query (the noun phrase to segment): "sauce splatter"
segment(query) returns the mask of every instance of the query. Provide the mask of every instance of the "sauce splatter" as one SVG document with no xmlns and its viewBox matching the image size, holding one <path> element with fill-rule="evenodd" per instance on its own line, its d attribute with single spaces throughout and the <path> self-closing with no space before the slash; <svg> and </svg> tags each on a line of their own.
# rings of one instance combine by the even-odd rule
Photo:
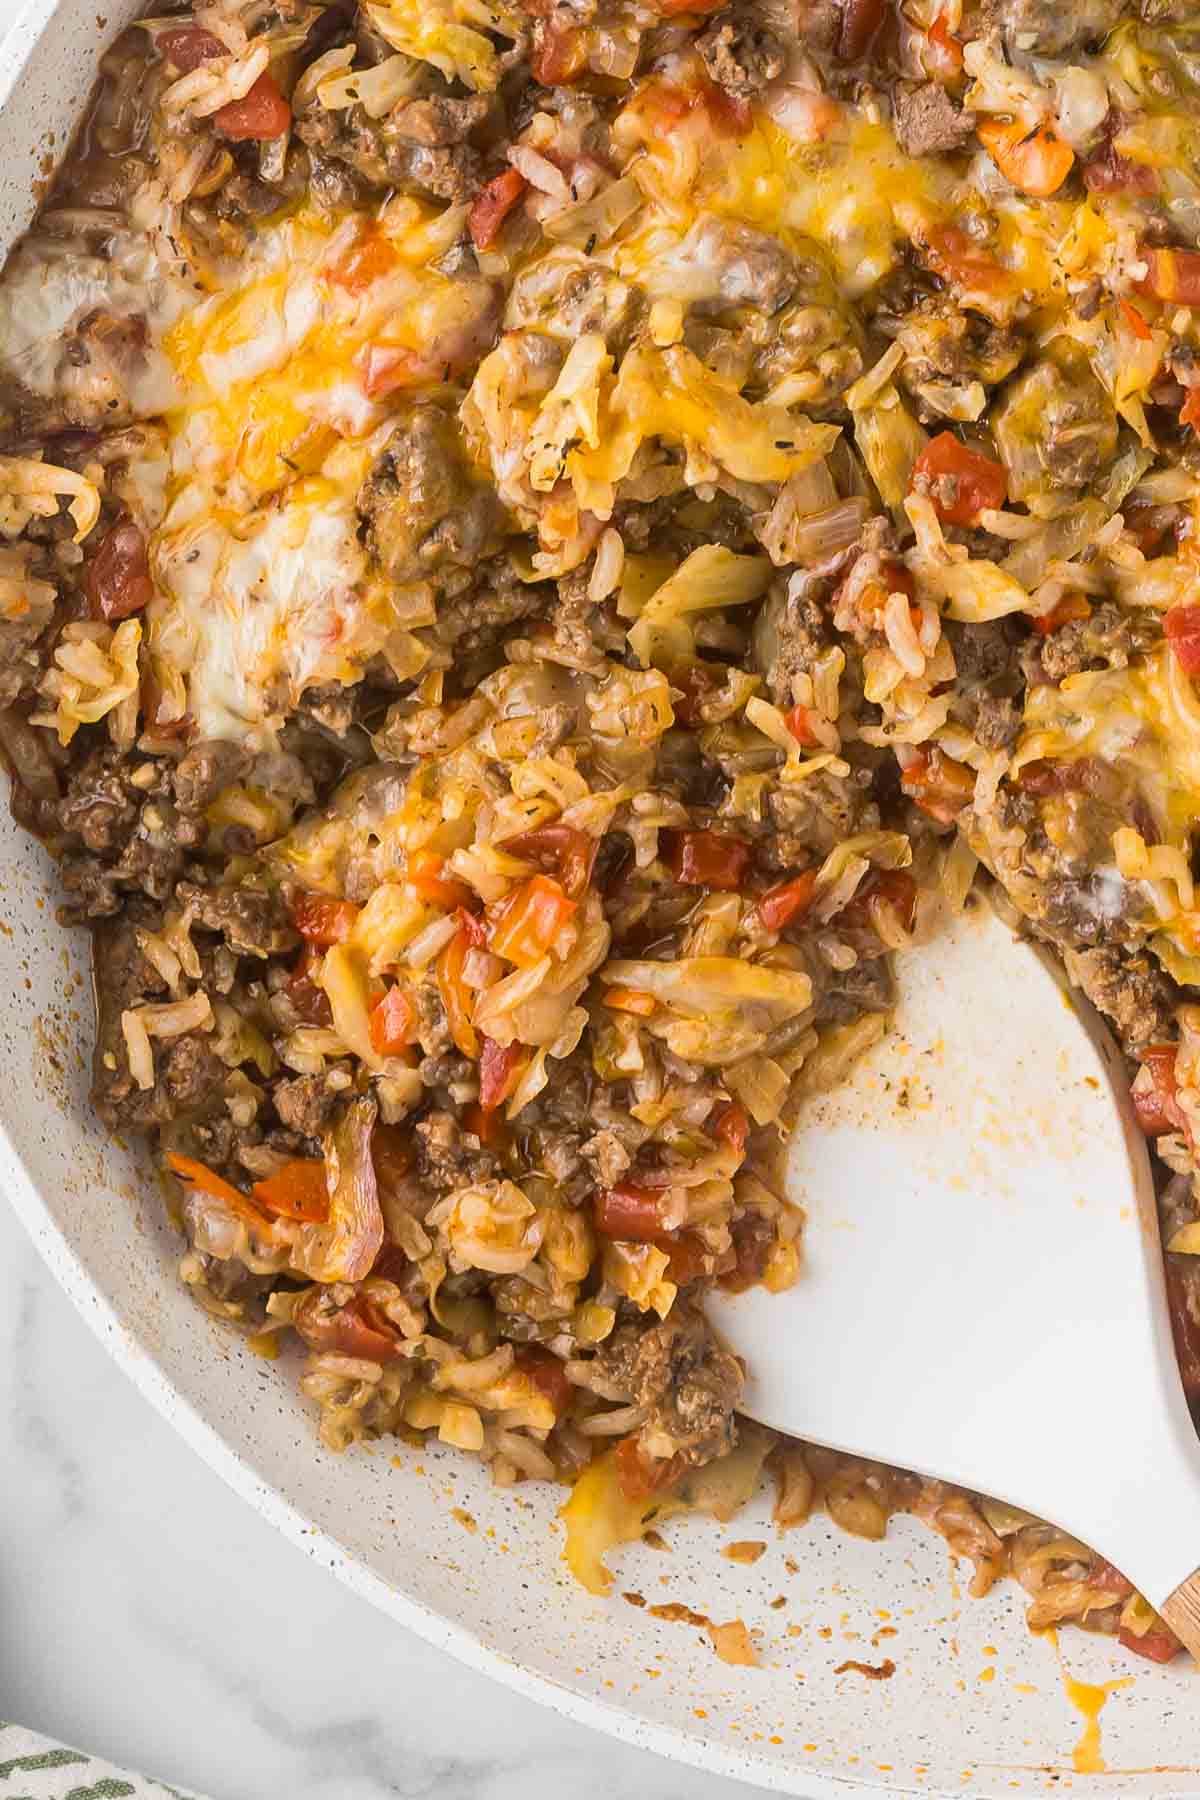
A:
<svg viewBox="0 0 1200 1800">
<path fill-rule="evenodd" d="M 1051 1628 L 1046 1633 L 1059 1659 L 1060 1674 L 1065 1695 L 1085 1720 L 1084 1732 L 1072 1752 L 1073 1767 L 1076 1773 L 1089 1774 L 1107 1773 L 1107 1766 L 1102 1754 L 1100 1715 L 1111 1694 L 1132 1685 L 1134 1677 L 1128 1676 L 1102 1684 L 1085 1683 L 1073 1677 L 1062 1661 L 1056 1632 Z"/>
<path fill-rule="evenodd" d="M 890 1658 L 877 1666 L 860 1661 L 848 1660 L 837 1666 L 834 1671 L 835 1675 L 840 1675 L 848 1671 L 858 1672 L 869 1680 L 877 1681 L 890 1679 L 895 1673 L 896 1665 Z"/>
</svg>

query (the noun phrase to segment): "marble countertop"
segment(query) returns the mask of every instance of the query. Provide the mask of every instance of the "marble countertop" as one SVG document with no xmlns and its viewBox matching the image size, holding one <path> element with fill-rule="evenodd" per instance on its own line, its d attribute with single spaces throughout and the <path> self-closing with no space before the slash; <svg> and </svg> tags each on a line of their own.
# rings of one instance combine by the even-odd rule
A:
<svg viewBox="0 0 1200 1800">
<path fill-rule="evenodd" d="M 114 1365 L 54 1282 L 14 1215 L 0 1204 L 0 1715 L 218 1800 L 424 1800 L 542 1800 L 567 1792 L 573 1800 L 736 1800 L 750 1789 L 673 1764 L 592 1733 L 470 1672 L 384 1618 L 273 1532 L 188 1449 Z"/>
</svg>

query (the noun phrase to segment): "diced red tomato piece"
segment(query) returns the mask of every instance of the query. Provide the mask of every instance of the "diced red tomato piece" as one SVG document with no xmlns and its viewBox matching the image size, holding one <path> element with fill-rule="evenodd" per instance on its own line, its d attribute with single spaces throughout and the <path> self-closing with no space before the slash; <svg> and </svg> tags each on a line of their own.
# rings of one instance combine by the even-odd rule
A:
<svg viewBox="0 0 1200 1800">
<path fill-rule="evenodd" d="M 884 0 L 842 0 L 842 14 L 835 55 L 844 62 L 857 61 L 865 55 L 881 26 L 884 16 Z"/>
<path fill-rule="evenodd" d="M 818 872 L 811 868 L 767 890 L 758 901 L 757 908 L 758 915 L 765 929 L 772 932 L 778 932 L 805 912 L 811 904 Z"/>
<path fill-rule="evenodd" d="M 1145 1136 L 1156 1136 L 1184 1128 L 1185 1120 L 1177 1098 L 1176 1047 L 1169 1044 L 1148 1046 L 1141 1054 L 1141 1069 L 1131 1091 L 1137 1121 Z"/>
<path fill-rule="evenodd" d="M 946 431 L 931 440 L 914 464 L 913 477 L 925 477 L 930 484 L 930 495 L 935 509 L 943 522 L 966 526 L 975 524 L 983 510 L 1000 508 L 1006 498 L 1007 480 L 1004 468 L 1000 463 L 966 446 L 952 432 Z"/>
<path fill-rule="evenodd" d="M 550 1403 L 557 1417 L 567 1410 L 571 1398 L 572 1386 L 561 1360 L 539 1345 L 523 1345 L 515 1348 L 514 1365 L 529 1378 Z"/>
<path fill-rule="evenodd" d="M 100 541 L 85 570 L 84 583 L 92 617 L 110 622 L 122 620 L 141 612 L 154 597 L 154 585 L 150 575 L 146 540 L 140 528 L 132 519 L 124 518 L 115 523 Z"/>
<path fill-rule="evenodd" d="M 798 703 L 785 714 L 785 720 L 790 733 L 803 748 L 816 748 L 820 741 L 813 728 L 814 715 L 811 709 Z"/>
<path fill-rule="evenodd" d="M 963 290 L 997 296 L 1014 290 L 1017 284 L 1012 273 L 980 249 L 975 240 L 959 227 L 947 225 L 933 228 L 926 233 L 920 246 L 936 272 Z"/>
<path fill-rule="evenodd" d="M 1072 147 L 1045 125 L 1034 131 L 1021 121 L 1003 122 L 997 119 L 985 119 L 977 125 L 977 135 L 1004 176 L 1018 191 L 1033 197 L 1049 197 L 1058 191 L 1069 176 L 1075 159 Z"/>
<path fill-rule="evenodd" d="M 484 948 L 488 940 L 488 928 L 483 916 L 469 911 L 464 907 L 459 907 L 457 911 L 460 927 L 466 936 L 470 948 Z"/>
<path fill-rule="evenodd" d="M 485 1035 L 482 1040 L 480 1060 L 480 1105 L 485 1114 L 494 1111 L 513 1094 L 528 1059 L 528 1050 L 519 1041 L 504 1047 Z"/>
<path fill-rule="evenodd" d="M 1200 251 L 1175 248 L 1155 248 L 1142 244 L 1139 255 L 1148 265 L 1147 275 L 1138 283 L 1139 291 L 1165 302 L 1192 305 L 1200 304 Z"/>
<path fill-rule="evenodd" d="M 944 14 L 940 13 L 927 32 L 927 37 L 935 53 L 937 68 L 930 68 L 930 73 L 955 74 L 963 68 L 963 48 L 959 39 L 950 33 Z"/>
<path fill-rule="evenodd" d="M 1164 631 L 1173 654 L 1183 671 L 1190 676 L 1200 675 L 1200 604 L 1194 605 L 1179 605 L 1171 608 L 1166 614 L 1164 620 Z"/>
<path fill-rule="evenodd" d="M 316 981 L 317 970 L 322 960 L 322 952 L 318 944 L 306 943 L 295 964 L 285 990 L 293 1009 L 304 1024 L 316 1027 L 328 1027 L 332 1025 L 332 1012 L 328 997 Z"/>
<path fill-rule="evenodd" d="M 253 1204 L 249 1197 L 197 1159 L 169 1151 L 164 1159 L 172 1172 L 199 1190 L 221 1201 L 230 1211 L 263 1232 L 270 1233 L 272 1221 Z"/>
<path fill-rule="evenodd" d="M 1033 618 L 1032 623 L 1034 631 L 1043 636 L 1048 636 L 1068 622 L 1085 620 L 1090 617 L 1090 604 L 1082 593 L 1071 593 L 1064 596 L 1050 612 Z"/>
<path fill-rule="evenodd" d="M 404 877 L 416 890 L 422 899 L 449 912 L 461 908 L 470 911 L 478 904 L 472 891 L 466 884 L 445 874 L 444 860 L 435 852 L 426 849 L 417 851 L 409 857 Z"/>
<path fill-rule="evenodd" d="M 252 1192 L 254 1199 L 267 1211 L 280 1216 L 311 1222 L 322 1222 L 328 1217 L 329 1199 L 324 1160 L 303 1158 L 291 1160 L 274 1174 L 253 1185 Z"/>
<path fill-rule="evenodd" d="M 229 102 L 213 115 L 213 124 L 216 130 L 232 142 L 267 141 L 280 137 L 290 128 L 292 114 L 290 106 L 274 77 L 265 71 L 242 98 Z"/>
<path fill-rule="evenodd" d="M 226 45 L 212 33 L 200 26 L 180 26 L 161 31 L 156 38 L 156 46 L 163 59 L 174 66 L 182 74 L 191 73 L 205 61 L 230 54 Z"/>
<path fill-rule="evenodd" d="M 476 1102 L 465 1107 L 463 1116 L 465 1128 L 475 1134 L 484 1147 L 500 1153 L 509 1141 L 508 1126 L 503 1114 L 498 1111 L 487 1112 Z"/>
<path fill-rule="evenodd" d="M 1185 400 L 1179 414 L 1180 423 L 1188 426 L 1200 433 L 1200 386 L 1196 386 L 1189 389 Z M 1128 515 L 1126 515 L 1126 522 L 1128 527 Z"/>
<path fill-rule="evenodd" d="M 369 229 L 360 235 L 326 272 L 328 281 L 353 296 L 361 296 L 374 282 L 394 272 L 400 262 L 397 252 L 389 240 L 379 230 Z"/>
<path fill-rule="evenodd" d="M 684 885 L 732 891 L 741 886 L 751 852 L 750 845 L 741 839 L 709 831 L 680 831 L 669 834 L 667 849 L 668 864 L 677 880 Z"/>
<path fill-rule="evenodd" d="M 905 870 L 879 871 L 870 878 L 838 915 L 840 922 L 850 928 L 866 929 L 872 926 L 874 909 L 879 904 L 886 904 L 894 911 L 906 931 L 911 932 L 915 924 L 917 889 L 915 879 Z"/>
<path fill-rule="evenodd" d="M 489 946 L 494 953 L 518 964 L 535 962 L 545 954 L 571 920 L 577 909 L 577 902 L 568 898 L 560 883 L 540 873 L 523 883 L 499 907 L 493 918 L 489 935 Z"/>
<path fill-rule="evenodd" d="M 460 928 L 439 954 L 435 966 L 438 988 L 447 1016 L 447 1022 L 453 1041 L 462 1054 L 474 1061 L 479 1055 L 479 1038 L 472 1021 L 475 998 L 463 979 L 463 969 L 469 945 L 466 932 Z"/>
<path fill-rule="evenodd" d="M 1134 1591 L 1132 1583 L 1106 1559 L 1096 1556 L 1088 1575 L 1088 1585 L 1123 1598 L 1129 1597 Z"/>
<path fill-rule="evenodd" d="M 534 30 L 534 50 L 530 68 L 535 80 L 546 87 L 570 84 L 582 73 L 586 62 L 586 39 L 583 32 L 557 10 L 552 16 L 538 20 Z"/>
<path fill-rule="evenodd" d="M 381 1363 L 390 1362 L 400 1355 L 402 1341 L 399 1332 L 363 1293 L 355 1294 L 345 1306 L 329 1312 L 325 1293 L 318 1287 L 304 1295 L 297 1305 L 293 1319 L 295 1329 L 310 1347 L 322 1354 L 336 1354 Z"/>
<path fill-rule="evenodd" d="M 426 360 L 408 347 L 370 343 L 366 348 L 363 360 L 363 390 L 367 398 L 373 400 L 380 399 L 401 388 L 421 385 L 430 379 L 430 373 Z"/>
<path fill-rule="evenodd" d="M 713 1133 L 727 1143 L 740 1155 L 744 1154 L 750 1127 L 750 1121 L 745 1108 L 738 1103 L 732 1102 L 721 1108 L 713 1123 Z"/>
<path fill-rule="evenodd" d="M 653 1188 L 628 1180 L 612 1188 L 598 1190 L 593 1198 L 593 1217 L 596 1230 L 603 1237 L 641 1242 L 657 1242 L 665 1233 L 659 1209 L 659 1194 Z"/>
<path fill-rule="evenodd" d="M 371 1010 L 368 1022 L 371 1045 L 379 1056 L 397 1056 L 415 1042 L 417 1022 L 416 1008 L 409 994 L 398 985 L 393 985 Z"/>
<path fill-rule="evenodd" d="M 928 815 L 943 825 L 951 825 L 974 797 L 975 773 L 968 767 L 955 761 L 935 747 L 928 752 L 919 751 L 901 772 L 901 789 Z"/>
<path fill-rule="evenodd" d="M 1132 303 L 1122 299 L 1119 303 L 1119 310 L 1123 319 L 1135 336 L 1142 341 L 1148 341 L 1152 336 L 1152 330 L 1140 311 Z"/>
<path fill-rule="evenodd" d="M 468 217 L 468 229 L 476 250 L 487 250 L 494 244 L 508 216 L 521 199 L 528 185 L 526 178 L 516 168 L 508 168 L 496 175 L 482 188 L 472 204 Z"/>
<path fill-rule="evenodd" d="M 641 1448 L 637 1435 L 622 1439 L 616 1449 L 616 1465 L 619 1485 L 625 1498 L 634 1502 L 645 1499 L 656 1493 L 664 1492 L 678 1482 L 687 1467 L 682 1453 L 668 1459 L 652 1458 L 646 1455 Z"/>
<path fill-rule="evenodd" d="M 319 893 L 301 891 L 294 896 L 291 903 L 292 921 L 302 937 L 312 943 L 327 947 L 343 942 L 349 936 L 360 910 L 356 904 Z"/>
<path fill-rule="evenodd" d="M 672 1238 L 663 1237 L 660 1247 L 667 1250 L 669 1258 L 667 1278 L 681 1288 L 709 1272 L 709 1253 L 702 1237 L 696 1231 L 685 1231 Z"/>
<path fill-rule="evenodd" d="M 1153 1627 L 1140 1636 L 1125 1627 L 1118 1631 L 1118 1639 L 1121 1645 L 1136 1654 L 1156 1663 L 1165 1664 L 1173 1660 L 1183 1649 L 1182 1644 L 1165 1624 L 1160 1628 Z"/>
<path fill-rule="evenodd" d="M 556 874 L 566 893 L 573 900 L 579 899 L 589 884 L 598 848 L 598 840 L 574 827 L 557 821 L 519 834 L 502 842 L 498 848 Z"/>
</svg>

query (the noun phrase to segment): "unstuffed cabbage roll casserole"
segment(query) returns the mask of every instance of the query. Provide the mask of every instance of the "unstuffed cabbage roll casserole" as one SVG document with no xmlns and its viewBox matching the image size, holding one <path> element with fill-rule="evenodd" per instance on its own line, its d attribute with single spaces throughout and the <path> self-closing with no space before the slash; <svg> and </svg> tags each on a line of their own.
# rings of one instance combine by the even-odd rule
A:
<svg viewBox="0 0 1200 1800">
<path fill-rule="evenodd" d="M 1034 1627 L 1073 1621 L 1165 1662 L 1179 1642 L 1119 1571 L 1052 1526 L 979 1496 L 779 1438 L 737 1416 L 744 1371 L 705 1323 L 708 1290 L 803 1282 L 802 1215 L 786 1199 L 781 1151 L 804 1106 L 887 1031 L 897 960 L 949 909 L 989 902 L 1055 952 L 1123 1044 L 1139 1122 L 1155 1142 L 1169 1300 L 1186 1390 L 1200 1404 L 1200 922 L 1191 849 L 1200 771 L 1200 19 L 1189 0 L 200 0 L 130 25 L 106 53 L 85 123 L 0 279 L 0 708 L 17 815 L 59 859 L 64 923 L 92 929 L 98 1008 L 93 1104 L 105 1124 L 153 1146 L 194 1299 L 268 1357 L 284 1349 L 331 1450 L 383 1436 L 401 1454 L 431 1436 L 487 1461 L 496 1483 L 563 1482 L 566 1561 L 593 1593 L 612 1582 L 604 1557 L 677 1512 L 730 1513 L 770 1476 L 781 1527 L 820 1507 L 849 1531 L 881 1539 L 892 1511 L 915 1512 L 975 1564 L 974 1592 L 1009 1574 L 1027 1588 Z"/>
</svg>

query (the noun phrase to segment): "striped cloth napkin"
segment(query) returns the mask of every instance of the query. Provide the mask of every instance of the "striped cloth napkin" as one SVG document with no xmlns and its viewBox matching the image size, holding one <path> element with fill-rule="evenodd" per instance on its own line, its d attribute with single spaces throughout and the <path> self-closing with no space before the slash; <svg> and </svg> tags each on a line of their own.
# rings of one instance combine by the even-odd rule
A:
<svg viewBox="0 0 1200 1800">
<path fill-rule="evenodd" d="M 196 1797 L 161 1782 L 124 1771 L 86 1753 L 62 1746 L 19 1725 L 0 1722 L 0 1800 L 159 1800 L 166 1795 L 173 1800 L 200 1800 Z"/>
</svg>

